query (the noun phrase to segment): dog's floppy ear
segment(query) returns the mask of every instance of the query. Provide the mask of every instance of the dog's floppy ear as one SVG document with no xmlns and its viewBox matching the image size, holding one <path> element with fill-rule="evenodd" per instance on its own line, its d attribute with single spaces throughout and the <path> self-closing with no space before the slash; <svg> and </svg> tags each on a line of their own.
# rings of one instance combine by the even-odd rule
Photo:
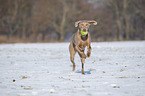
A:
<svg viewBox="0 0 145 96">
<path fill-rule="evenodd" d="M 75 27 L 79 26 L 77 25 L 82 21 L 79 21 L 75 22 Z"/>
<path fill-rule="evenodd" d="M 95 25 L 97 25 L 97 22 L 93 20 L 94 21 L 88 21 L 88 23 Z"/>
</svg>

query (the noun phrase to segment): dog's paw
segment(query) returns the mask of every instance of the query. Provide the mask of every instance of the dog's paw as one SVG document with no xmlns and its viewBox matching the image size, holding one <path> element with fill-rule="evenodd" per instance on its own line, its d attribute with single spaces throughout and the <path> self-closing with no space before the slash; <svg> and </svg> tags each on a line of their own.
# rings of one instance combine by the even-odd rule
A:
<svg viewBox="0 0 145 96">
<path fill-rule="evenodd" d="M 84 54 L 82 54 L 82 58 L 85 58 L 86 60 L 86 55 Z"/>
<path fill-rule="evenodd" d="M 80 52 L 80 56 L 81 58 L 85 58 L 85 60 L 87 56 L 86 56 L 84 52 Z"/>
<path fill-rule="evenodd" d="M 90 57 L 91 53 L 89 52 L 87 52 L 87 57 Z"/>
</svg>

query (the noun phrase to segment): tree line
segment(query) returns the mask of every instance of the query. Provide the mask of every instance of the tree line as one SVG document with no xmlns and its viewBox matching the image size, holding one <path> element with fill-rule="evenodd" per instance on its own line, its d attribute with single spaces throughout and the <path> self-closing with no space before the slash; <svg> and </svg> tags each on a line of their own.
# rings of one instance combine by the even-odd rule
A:
<svg viewBox="0 0 145 96">
<path fill-rule="evenodd" d="M 126 40 L 144 40 L 145 38 L 145 0 L 0 0 L 0 42 L 44 42 L 69 41 L 73 33 L 77 31 L 77 28 L 74 27 L 74 23 L 79 20 L 95 20 L 99 23 L 98 24 L 97 26 L 91 26 L 90 31 L 91 33 L 92 41 L 103 41 Z"/>
</svg>

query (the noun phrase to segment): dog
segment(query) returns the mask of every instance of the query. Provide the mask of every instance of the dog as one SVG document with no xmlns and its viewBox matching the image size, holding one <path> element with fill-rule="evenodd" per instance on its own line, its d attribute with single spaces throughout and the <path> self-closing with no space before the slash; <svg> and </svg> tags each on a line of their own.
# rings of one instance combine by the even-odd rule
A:
<svg viewBox="0 0 145 96">
<path fill-rule="evenodd" d="M 70 42 L 69 49 L 70 55 L 70 59 L 73 64 L 73 71 L 75 71 L 75 66 L 74 57 L 76 53 L 77 51 L 79 55 L 81 60 L 82 65 L 82 69 L 81 70 L 82 74 L 84 74 L 84 65 L 86 57 L 90 57 L 91 53 L 91 39 L 89 31 L 89 26 L 92 25 L 97 25 L 97 22 L 95 21 L 82 20 L 75 22 L 75 27 L 78 27 L 79 25 L 78 31 L 74 34 L 73 35 Z M 87 54 L 85 55 L 84 51 L 86 46 L 87 46 Z"/>
</svg>

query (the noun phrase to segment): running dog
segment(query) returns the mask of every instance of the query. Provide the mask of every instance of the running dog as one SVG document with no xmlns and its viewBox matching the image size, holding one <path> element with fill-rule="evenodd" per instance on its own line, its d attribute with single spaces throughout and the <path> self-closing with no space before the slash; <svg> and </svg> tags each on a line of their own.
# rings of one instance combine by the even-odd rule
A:
<svg viewBox="0 0 145 96">
<path fill-rule="evenodd" d="M 73 71 L 75 71 L 75 66 L 74 57 L 76 53 L 77 51 L 81 59 L 82 67 L 82 74 L 84 74 L 84 65 L 86 57 L 90 57 L 91 51 L 91 43 L 90 45 L 91 41 L 91 38 L 89 33 L 89 29 L 88 31 L 90 25 L 95 25 L 98 23 L 95 21 L 82 20 L 75 22 L 75 27 L 78 27 L 79 25 L 78 31 L 74 34 L 73 35 L 71 39 L 70 46 L 69 44 L 70 59 L 73 64 Z M 86 45 L 88 50 L 86 56 L 84 52 Z"/>
</svg>

